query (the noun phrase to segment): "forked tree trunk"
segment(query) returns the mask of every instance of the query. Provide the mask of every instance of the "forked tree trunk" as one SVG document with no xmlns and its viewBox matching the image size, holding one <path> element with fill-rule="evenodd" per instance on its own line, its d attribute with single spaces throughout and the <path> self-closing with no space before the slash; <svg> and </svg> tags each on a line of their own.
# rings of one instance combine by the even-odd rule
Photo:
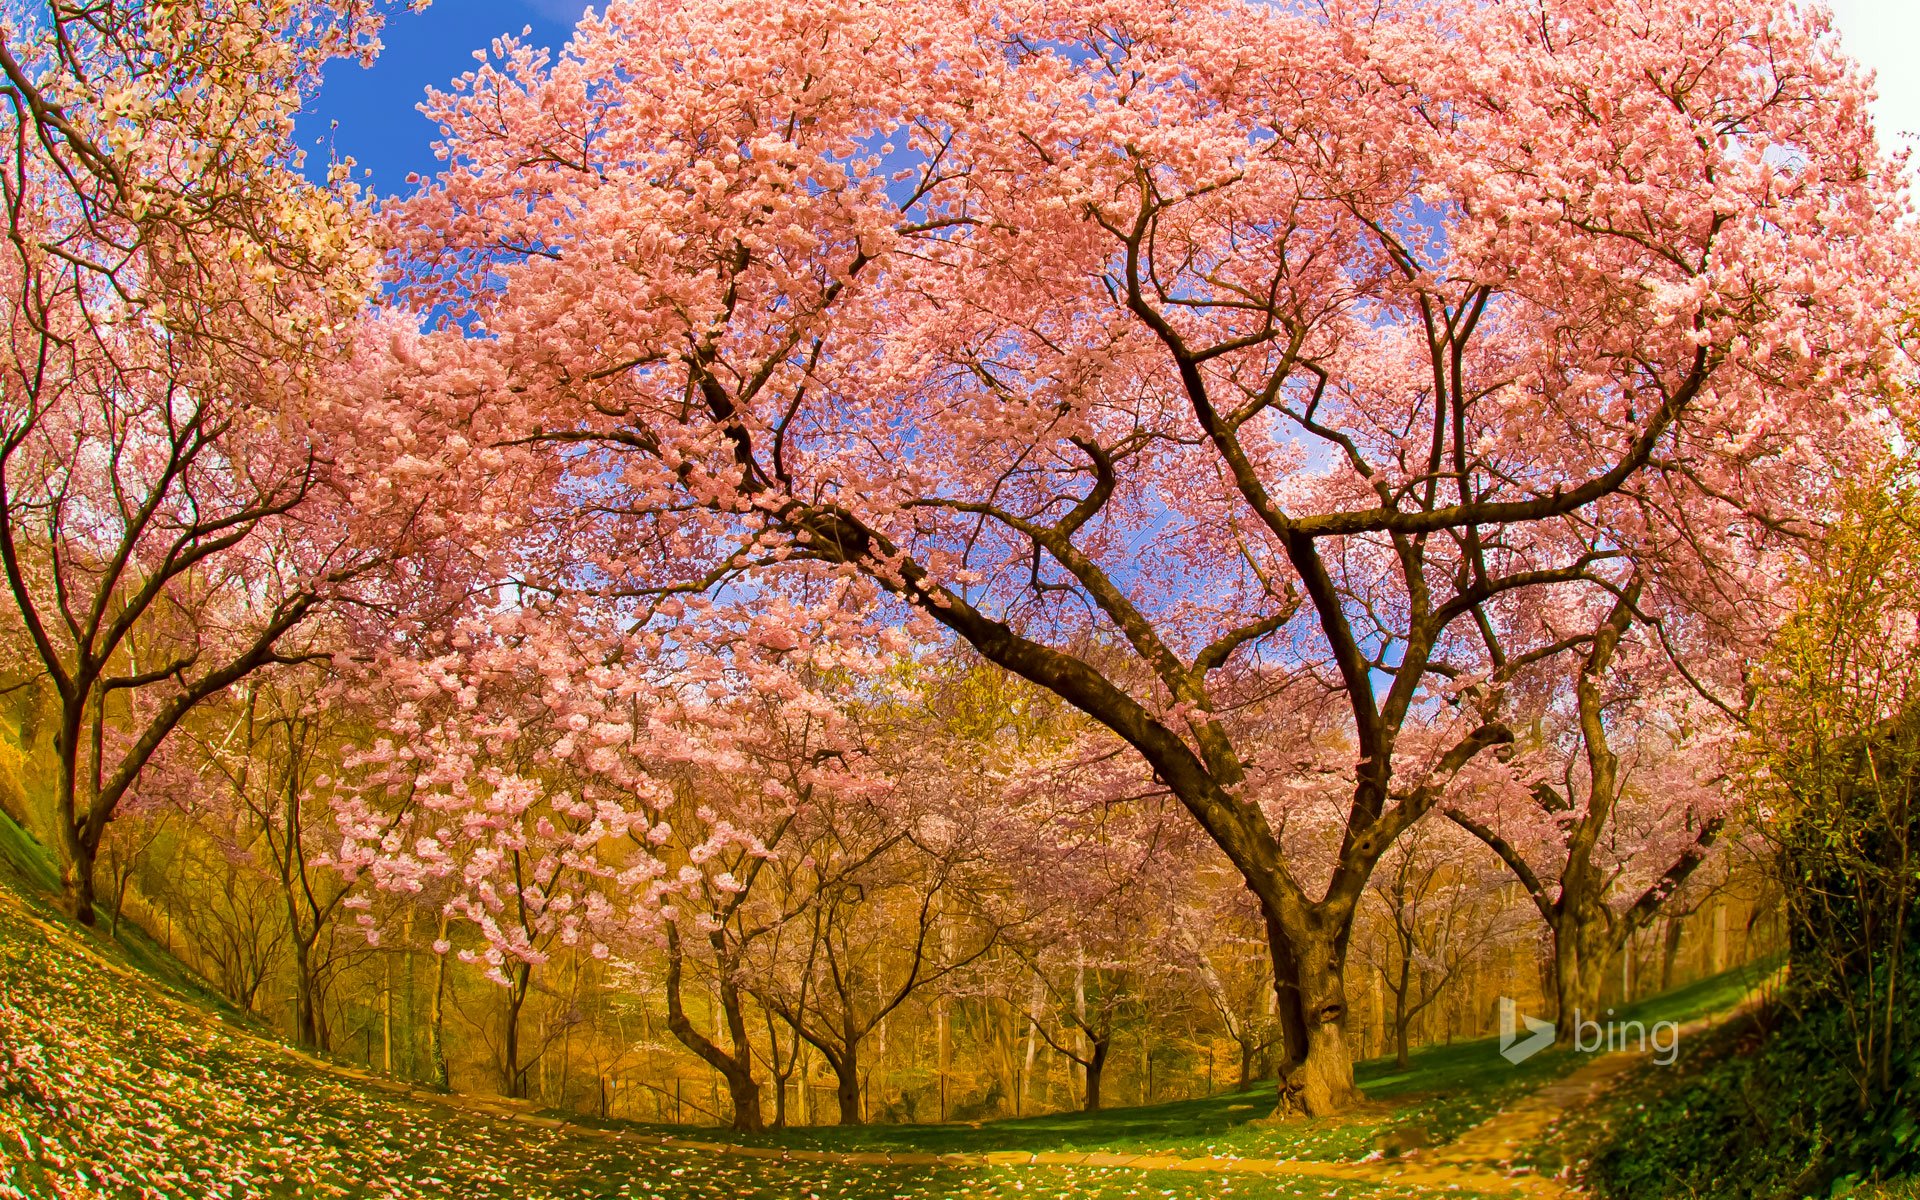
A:
<svg viewBox="0 0 1920 1200">
<path fill-rule="evenodd" d="M 1351 1051 L 1345 1033 L 1347 1005 L 1344 987 L 1346 928 L 1318 927 L 1290 937 L 1270 914 L 1267 920 L 1284 1054 L 1279 1071 L 1277 1115 L 1329 1116 L 1351 1108 L 1365 1099 L 1354 1080 Z"/>
<path fill-rule="evenodd" d="M 731 1054 L 698 1030 L 685 1013 L 682 995 L 683 957 L 677 927 L 667 925 L 668 958 L 666 980 L 669 1029 L 680 1042 L 715 1070 L 725 1082 L 732 1108 L 731 1128 L 743 1132 L 759 1132 L 764 1129 L 759 1085 L 752 1072 L 752 1051 L 746 1035 L 744 1011 L 737 986 L 729 976 L 723 976 L 717 990 L 721 1010 L 734 1049 Z M 722 956 L 719 968 L 724 972 L 729 965 Z"/>
</svg>

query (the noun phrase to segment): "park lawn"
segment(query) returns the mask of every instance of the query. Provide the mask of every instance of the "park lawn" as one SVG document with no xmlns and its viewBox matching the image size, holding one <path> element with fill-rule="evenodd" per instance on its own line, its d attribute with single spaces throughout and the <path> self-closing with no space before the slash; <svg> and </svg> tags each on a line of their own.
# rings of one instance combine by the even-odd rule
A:
<svg viewBox="0 0 1920 1200">
<path fill-rule="evenodd" d="M 0 826 L 0 968 L 0 1197 L 149 1195 L 155 1197 L 445 1197 L 537 1200 L 600 1197 L 654 1200 L 711 1197 L 799 1200 L 1002 1200 L 1083 1197 L 1179 1200 L 1232 1196 L 1325 1200 L 1410 1194 L 1361 1182 L 1074 1167 L 852 1165 L 690 1152 L 569 1122 L 523 1122 L 470 1111 L 385 1088 L 295 1054 L 216 1002 L 180 966 L 150 974 L 157 947 L 80 928 L 47 905 L 29 860 L 38 847 Z M 1116 1123 L 1107 1143 L 1125 1136 Z"/>
<path fill-rule="evenodd" d="M 1417 1050 L 1404 1070 L 1383 1059 L 1359 1065 L 1368 1110 L 1338 1119 L 1265 1125 L 1271 1086 L 1149 1106 L 961 1124 L 806 1128 L 748 1138 L 704 1128 L 566 1119 L 525 1122 L 455 1107 L 328 1067 L 278 1044 L 259 1020 L 233 1009 L 130 922 L 115 936 L 77 926 L 52 908 L 44 890 L 54 880 L 45 851 L 15 824 L 0 817 L 0 1196 L 115 1195 L 145 1187 L 153 1196 L 637 1198 L 775 1197 L 822 1200 L 933 1200 L 940 1197 L 1155 1197 L 1172 1200 L 1227 1196 L 1317 1198 L 1407 1195 L 1407 1190 L 1300 1176 L 1237 1176 L 1091 1167 L 854 1165 L 709 1154 L 659 1145 L 660 1135 L 799 1149 L 947 1154 L 1023 1150 L 1352 1161 L 1369 1157 L 1384 1130 L 1416 1125 L 1443 1143 L 1517 1096 L 1576 1066 L 1580 1056 L 1550 1052 L 1510 1067 L 1491 1038 Z M 1731 972 L 1634 1007 L 1635 1017 L 1682 1020 L 1735 1003 L 1747 978 Z"/>
<path fill-rule="evenodd" d="M 1357 1073 L 1371 1101 L 1366 1110 L 1344 1117 L 1270 1124 L 1260 1121 L 1274 1107 L 1271 1082 L 1201 1098 L 1083 1113 L 1069 1112 L 968 1124 L 810 1126 L 758 1135 L 718 1134 L 743 1144 L 830 1150 L 919 1150 L 937 1153 L 980 1153 L 1005 1150 L 1033 1150 L 1281 1158 L 1321 1161 L 1354 1161 L 1370 1155 L 1378 1138 L 1396 1126 L 1423 1126 L 1435 1142 L 1449 1140 L 1506 1102 L 1577 1065 L 1571 1055 L 1543 1055 L 1516 1069 L 1499 1058 L 1492 1039 L 1416 1052 L 1408 1069 L 1396 1070 L 1390 1061 L 1362 1063 Z M 679 1127 L 635 1123 L 632 1127 L 659 1133 L 680 1132 Z M 717 1133 L 708 1129 L 700 1135 L 711 1140 Z"/>
<path fill-rule="evenodd" d="M 1449 1141 L 1514 1099 L 1578 1066 L 1579 1055 L 1545 1052 L 1516 1067 L 1505 1062 L 1491 1037 L 1415 1050 L 1404 1070 L 1387 1058 L 1360 1063 L 1355 1072 L 1370 1101 L 1364 1110 L 1337 1118 L 1273 1123 L 1262 1121 L 1273 1109 L 1272 1084 L 1159 1104 L 996 1120 L 977 1124 L 877 1124 L 851 1127 L 811 1126 L 751 1135 L 704 1129 L 697 1136 L 749 1145 L 822 1150 L 981 1153 L 1010 1150 L 1152 1154 L 1187 1158 L 1210 1156 L 1352 1162 L 1368 1158 L 1383 1135 L 1394 1128 L 1422 1127 L 1433 1144 Z M 595 1124 L 662 1134 L 686 1133 L 685 1127 L 616 1121 Z"/>
<path fill-rule="evenodd" d="M 749 1145 L 827 1150 L 977 1153 L 1011 1150 L 1133 1153 L 1352 1162 L 1368 1157 L 1389 1130 L 1420 1127 L 1435 1145 L 1451 1140 L 1519 1097 L 1579 1066 L 1585 1055 L 1550 1049 L 1514 1066 L 1500 1056 L 1496 1037 L 1414 1049 L 1404 1069 L 1388 1057 L 1358 1063 L 1355 1076 L 1370 1100 L 1366 1110 L 1338 1118 L 1270 1124 L 1260 1121 L 1273 1107 L 1272 1084 L 1154 1105 L 1003 1119 L 977 1124 L 878 1124 L 849 1127 L 812 1125 L 753 1136 L 702 1128 L 697 1137 Z M 1685 1023 L 1728 1010 L 1740 1003 L 1776 964 L 1754 962 L 1621 1008 L 1611 1019 Z M 686 1134 L 685 1126 L 609 1121 L 594 1124 L 664 1135 Z"/>
</svg>

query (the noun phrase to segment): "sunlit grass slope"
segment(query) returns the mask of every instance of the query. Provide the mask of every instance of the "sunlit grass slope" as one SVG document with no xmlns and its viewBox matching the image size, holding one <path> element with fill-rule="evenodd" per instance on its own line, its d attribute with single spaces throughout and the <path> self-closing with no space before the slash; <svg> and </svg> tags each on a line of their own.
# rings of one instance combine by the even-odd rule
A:
<svg viewBox="0 0 1920 1200">
<path fill-rule="evenodd" d="M 19 1197 L 591 1197 L 815 1197 L 819 1200 L 954 1197 L 1357 1197 L 1384 1193 L 1355 1182 L 1215 1176 L 1090 1168 L 857 1166 L 690 1153 L 564 1123 L 529 1124 L 467 1111 L 375 1086 L 296 1055 L 223 1012 L 178 967 L 150 974 L 157 947 L 135 951 L 64 920 L 35 892 L 37 848 L 14 829 L 2 831 L 11 865 L 0 870 L 0 1196 Z"/>
<path fill-rule="evenodd" d="M 702 1153 L 658 1145 L 660 1133 L 721 1139 L 716 1131 L 505 1118 L 425 1097 L 298 1055 L 206 991 L 194 976 L 136 928 L 124 924 L 117 940 L 67 921 L 46 902 L 54 877 L 45 851 L 16 825 L 0 817 L 0 1197 L 659 1197 L 791 1197 L 797 1200 L 921 1200 L 936 1197 L 1357 1197 L 1401 1194 L 1358 1181 L 1075 1167 L 850 1164 Z M 795 1149 L 952 1153 L 1060 1150 L 1327 1160 L 1365 1159 L 1387 1128 L 1419 1125 L 1431 1141 L 1443 1141 L 1574 1063 L 1571 1055 L 1545 1054 L 1515 1069 L 1485 1040 L 1417 1051 L 1409 1068 L 1368 1062 L 1359 1071 L 1372 1101 L 1366 1111 L 1339 1119 L 1271 1125 L 1257 1120 L 1272 1107 L 1267 1088 L 1153 1106 L 965 1125 L 803 1129 L 746 1141 Z M 1742 987 L 1731 975 L 1659 999 L 1643 1016 L 1689 1016 L 1731 1003 Z"/>
</svg>

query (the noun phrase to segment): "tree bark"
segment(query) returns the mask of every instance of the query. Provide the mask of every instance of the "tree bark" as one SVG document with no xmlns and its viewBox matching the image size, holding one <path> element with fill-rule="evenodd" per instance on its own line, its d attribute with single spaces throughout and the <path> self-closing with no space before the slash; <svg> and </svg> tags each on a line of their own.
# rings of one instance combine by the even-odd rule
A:
<svg viewBox="0 0 1920 1200">
<path fill-rule="evenodd" d="M 1683 919 L 1680 914 L 1668 914 L 1665 923 L 1660 974 L 1660 990 L 1664 992 L 1672 987 L 1673 973 L 1682 939 Z"/>
<path fill-rule="evenodd" d="M 1083 1111 L 1090 1112 L 1098 1111 L 1101 1106 L 1101 1094 L 1104 1069 L 1111 1046 L 1111 1036 L 1106 1033 L 1090 1039 L 1088 1058 L 1083 1063 L 1085 1079 L 1085 1088 Z"/>
<path fill-rule="evenodd" d="M 746 1036 L 744 1012 L 736 985 L 730 977 L 723 978 L 718 989 L 721 1009 L 733 1043 L 734 1051 L 730 1054 L 697 1029 L 685 1013 L 682 996 L 683 957 L 677 927 L 667 925 L 668 954 L 666 980 L 669 1029 L 680 1042 L 715 1070 L 725 1082 L 732 1107 L 732 1129 L 743 1132 L 761 1132 L 764 1128 L 759 1085 L 752 1072 L 752 1052 Z"/>
<path fill-rule="evenodd" d="M 829 1056 L 829 1063 L 836 1075 L 836 1099 L 839 1111 L 839 1125 L 855 1126 L 863 1123 L 861 1108 L 861 1091 L 858 1067 L 858 1037 L 850 1037 L 840 1053 Z"/>
<path fill-rule="evenodd" d="M 508 991 L 503 1054 L 503 1067 L 505 1094 L 510 1098 L 525 1098 L 525 1074 L 519 1060 L 520 1016 L 530 981 L 531 963 L 519 962 L 515 966 Z"/>
<path fill-rule="evenodd" d="M 1562 919 L 1555 924 L 1555 988 L 1557 1007 L 1555 1046 L 1568 1047 L 1575 1045 L 1578 1021 L 1599 1019 L 1600 996 L 1607 969 L 1618 949 L 1617 942 L 1597 916 L 1563 910 Z"/>
<path fill-rule="evenodd" d="M 61 874 L 63 901 L 67 912 L 80 924 L 90 927 L 96 924 L 94 871 L 99 840 L 87 836 L 86 824 L 78 817 L 78 762 L 79 720 L 67 716 L 54 746 L 61 759 L 59 789 L 56 799 L 56 819 L 60 830 L 64 859 Z"/>
<path fill-rule="evenodd" d="M 115 881 L 114 895 L 109 926 L 109 937 L 116 937 L 123 913 L 126 892 L 131 880 L 132 871 L 130 869 Z"/>
<path fill-rule="evenodd" d="M 303 938 L 296 936 L 293 940 L 296 999 L 296 1018 L 295 1039 L 299 1046 L 324 1052 L 327 1048 L 318 1009 L 317 992 L 311 966 L 311 945 Z"/>
<path fill-rule="evenodd" d="M 1036 972 L 1033 979 L 1027 1006 L 1028 1026 L 1025 1032 L 1025 1048 L 1019 1083 L 1015 1099 L 1015 1116 L 1022 1116 L 1025 1112 L 1038 1046 L 1037 1028 L 1045 989 L 1044 979 Z"/>
<path fill-rule="evenodd" d="M 1271 914 L 1267 921 L 1284 1055 L 1279 1072 L 1276 1115 L 1330 1116 L 1360 1103 L 1364 1097 L 1354 1080 L 1351 1055 L 1344 1029 L 1347 1007 L 1344 986 L 1344 964 L 1349 920 L 1339 922 L 1336 928 L 1310 928 L 1301 935 L 1290 935 Z"/>
</svg>

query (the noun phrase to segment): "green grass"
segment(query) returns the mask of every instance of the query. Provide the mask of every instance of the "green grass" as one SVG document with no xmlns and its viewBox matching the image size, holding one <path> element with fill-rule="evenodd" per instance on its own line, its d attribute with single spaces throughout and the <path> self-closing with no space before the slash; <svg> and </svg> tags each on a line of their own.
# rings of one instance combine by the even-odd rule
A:
<svg viewBox="0 0 1920 1200">
<path fill-rule="evenodd" d="M 1366 1157 L 1390 1129 L 1419 1126 L 1434 1143 L 1449 1141 L 1521 1096 L 1581 1065 L 1585 1055 L 1550 1049 L 1514 1066 L 1501 1057 L 1494 1037 L 1414 1049 L 1404 1069 L 1388 1057 L 1358 1063 L 1355 1076 L 1369 1099 L 1365 1110 L 1337 1118 L 1269 1124 L 1259 1121 L 1273 1108 L 1272 1082 L 1203 1098 L 1086 1113 L 1074 1112 L 998 1120 L 977 1125 L 921 1124 L 803 1127 L 750 1136 L 703 1127 L 692 1137 L 757 1146 L 853 1151 L 917 1151 L 939 1153 L 980 1153 L 1000 1150 L 1115 1151 L 1188 1157 L 1220 1155 L 1348 1162 Z M 1735 1007 L 1774 969 L 1771 962 L 1745 965 L 1624 1007 L 1612 1020 L 1687 1022 Z M 654 1134 L 688 1134 L 686 1127 L 616 1121 L 595 1123 Z M 1559 1160 L 1549 1153 L 1532 1165 L 1553 1169 Z"/>
<path fill-rule="evenodd" d="M 932 1200 L 936 1197 L 1157 1197 L 1168 1200 L 1221 1196 L 1322 1198 L 1405 1195 L 1405 1190 L 1306 1177 L 1235 1176 L 1085 1167 L 861 1166 L 715 1155 L 661 1147 L 659 1134 L 795 1149 L 973 1154 L 998 1150 L 1097 1152 L 1350 1161 L 1368 1157 L 1386 1129 L 1418 1124 L 1433 1142 L 1447 1141 L 1516 1097 L 1578 1065 L 1577 1054 L 1549 1052 L 1510 1067 L 1491 1038 L 1417 1050 L 1406 1069 L 1378 1059 L 1356 1069 L 1370 1103 L 1343 1118 L 1268 1124 L 1272 1085 L 1150 1106 L 1037 1116 L 979 1124 L 815 1127 L 743 1139 L 711 1129 L 578 1120 L 530 1126 L 445 1106 L 321 1069 L 269 1039 L 260 1023 L 237 1012 L 129 921 L 115 937 L 68 921 L 46 899 L 57 878 L 49 853 L 12 820 L 0 818 L 0 1197 L 42 1195 L 89 1180 L 104 1195 L 146 1190 L 154 1196 L 545 1197 L 788 1197 L 823 1200 Z M 1634 1013 L 1686 1015 L 1730 1004 L 1746 985 L 1732 972 L 1636 1007 Z"/>
<path fill-rule="evenodd" d="M 264 1030 L 264 1023 L 230 1003 L 193 970 L 185 965 L 135 922 L 124 920 L 109 933 L 109 913 L 96 908 L 96 925 L 87 930 L 63 915 L 51 901 L 60 892 L 59 875 L 53 852 L 8 815 L 0 811 L 0 879 L 11 886 L 11 892 L 44 918 L 60 920 L 107 960 L 147 976 L 181 998 L 216 1011 L 228 1019 Z"/>
<path fill-rule="evenodd" d="M 1352 1161 L 1368 1157 L 1386 1131 L 1417 1125 L 1436 1143 L 1452 1139 L 1512 1100 L 1579 1065 L 1580 1055 L 1548 1050 L 1515 1067 L 1499 1055 L 1496 1038 L 1415 1049 L 1405 1069 L 1388 1058 L 1359 1063 L 1355 1074 L 1370 1102 L 1363 1110 L 1341 1117 L 1271 1124 L 1261 1121 L 1274 1108 L 1273 1084 L 1149 1106 L 1004 1119 L 973 1126 L 920 1124 L 803 1127 L 757 1135 L 702 1129 L 698 1137 L 760 1146 L 855 1151 L 917 1150 L 938 1153 L 980 1153 L 1000 1150 L 1117 1151 L 1145 1154 L 1279 1158 L 1315 1161 Z M 608 1121 L 608 1126 L 658 1133 L 685 1133 L 683 1127 Z"/>
<path fill-rule="evenodd" d="M 1646 997 L 1624 1007 L 1610 1019 L 1617 1021 L 1637 1020 L 1650 1026 L 1658 1020 L 1683 1024 L 1732 1009 L 1777 971 L 1784 961 L 1783 956 L 1776 953 L 1654 996 Z"/>
<path fill-rule="evenodd" d="M 530 1125 L 448 1107 L 318 1068 L 207 1003 L 204 988 L 177 989 L 178 963 L 160 979 L 114 972 L 106 963 L 141 970 L 140 960 L 121 943 L 75 925 L 20 885 L 34 876 L 33 846 L 0 829 L 0 1050 L 0 1197 L 143 1195 L 158 1197 L 439 1197 L 577 1200 L 594 1197 L 682 1200 L 698 1197 L 840 1200 L 1029 1200 L 1033 1197 L 1184 1200 L 1235 1195 L 1320 1200 L 1406 1194 L 1357 1182 L 1071 1167 L 862 1166 L 713 1155 L 665 1148 L 640 1137 L 609 1137 L 577 1124 Z"/>
</svg>

